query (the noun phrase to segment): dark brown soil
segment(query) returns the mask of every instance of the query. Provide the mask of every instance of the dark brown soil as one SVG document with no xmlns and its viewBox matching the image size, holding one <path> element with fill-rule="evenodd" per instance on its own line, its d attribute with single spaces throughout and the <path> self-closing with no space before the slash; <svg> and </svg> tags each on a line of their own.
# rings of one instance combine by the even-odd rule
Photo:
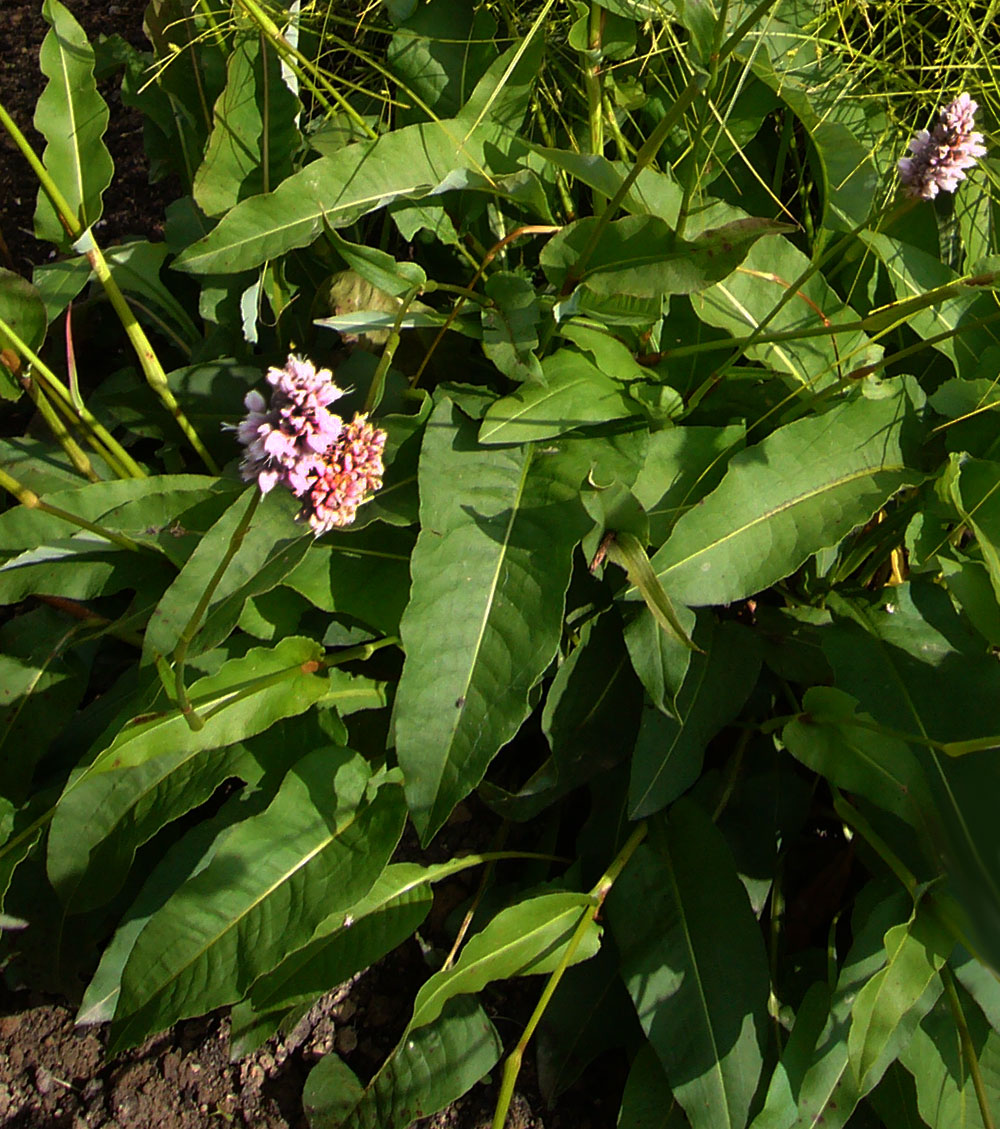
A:
<svg viewBox="0 0 1000 1129">
<path fill-rule="evenodd" d="M 74 1028 L 74 1006 L 27 990 L 13 992 L 0 980 L 0 1126 L 28 1129 L 192 1129 L 203 1126 L 227 1125 L 269 1129 L 306 1126 L 301 1093 L 308 1070 L 322 1055 L 336 1050 L 363 1079 L 375 1072 L 404 1029 L 414 995 L 429 971 L 416 942 L 412 941 L 352 982 L 326 995 L 296 1027 L 240 1061 L 230 1062 L 229 1019 L 226 1011 L 183 1023 L 109 1063 L 103 1059 L 107 1033 L 100 1027 Z M 115 179 L 105 198 L 102 243 L 135 234 L 157 238 L 174 185 L 148 185 L 139 114 L 122 108 L 114 79 L 101 86 L 112 112 L 107 141 L 116 165 Z M 544 1110 L 529 1052 L 508 1121 L 508 1129 L 612 1129 L 626 1066 L 624 1056 L 604 1056 L 550 1113 Z M 40 153 L 44 143 L 30 126 L 41 84 L 36 55 L 46 29 L 39 0 L 0 0 L 0 22 L 6 46 L 0 56 L 0 100 Z M 6 134 L 0 135 L 0 264 L 30 277 L 32 265 L 47 261 L 52 249 L 34 239 L 32 218 L 38 186 Z M 145 0 L 63 0 L 92 39 L 116 33 L 140 47 L 145 45 L 141 29 Z M 483 1084 L 439 1114 L 420 1123 L 423 1129 L 490 1129 L 500 1067 L 489 1085 Z M 485 1002 L 509 1049 L 516 1042 L 539 991 L 538 980 L 487 992 Z M 439 889 L 435 917 L 440 923 L 453 902 L 469 891 Z M 486 849 L 487 841 L 466 844 L 466 849 Z"/>
</svg>

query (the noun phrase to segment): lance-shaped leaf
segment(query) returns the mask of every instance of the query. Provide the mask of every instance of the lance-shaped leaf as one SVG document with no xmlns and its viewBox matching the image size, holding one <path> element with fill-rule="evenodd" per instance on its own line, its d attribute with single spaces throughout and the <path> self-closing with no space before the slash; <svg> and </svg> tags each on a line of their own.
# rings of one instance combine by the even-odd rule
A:
<svg viewBox="0 0 1000 1129">
<path fill-rule="evenodd" d="M 908 465 L 908 422 L 913 420 L 908 398 L 903 392 L 891 398 L 876 401 L 859 397 L 824 414 L 796 421 L 777 430 L 762 442 L 735 455 L 720 486 L 678 521 L 666 545 L 653 556 L 652 564 L 663 587 L 675 602 L 694 606 L 729 603 L 759 592 L 797 569 L 811 554 L 836 543 L 864 522 L 901 488 L 918 482 L 923 476 Z M 639 595 L 630 589 L 629 599 Z"/>
<path fill-rule="evenodd" d="M 228 274 L 255 267 L 292 249 L 310 244 L 326 225 L 335 229 L 346 226 L 369 212 L 400 199 L 419 199 L 454 188 L 473 187 L 490 190 L 483 144 L 496 141 L 500 131 L 488 121 L 472 131 L 469 115 L 496 85 L 517 50 L 515 46 L 495 61 L 459 117 L 414 124 L 386 133 L 375 140 L 345 146 L 333 156 L 323 157 L 284 180 L 273 192 L 245 200 L 232 209 L 209 235 L 186 249 L 174 263 L 177 268 L 200 274 Z M 510 81 L 523 85 L 537 60 L 536 51 L 523 54 Z"/>
<path fill-rule="evenodd" d="M 259 976 L 276 965 L 289 950 L 305 942 L 323 917 L 356 901 L 370 889 L 398 842 L 405 818 L 405 806 L 399 785 L 385 782 L 370 799 L 366 791 L 371 775 L 365 760 L 349 750 L 332 748 L 311 752 L 291 769 L 267 811 L 238 825 L 219 847 L 208 865 L 184 884 L 149 921 L 138 938 L 125 967 L 108 1051 L 113 1054 L 184 1017 L 200 1014 L 239 999 Z"/>
<path fill-rule="evenodd" d="M 563 960 L 570 942 L 586 913 L 592 917 L 570 961 L 574 964 L 588 959 L 598 951 L 602 929 L 593 919 L 594 901 L 589 894 L 568 892 L 543 895 L 523 901 L 500 912 L 481 932 L 474 935 L 464 947 L 458 960 L 452 967 L 435 973 L 418 991 L 407 1033 L 434 1021 L 447 1001 L 458 995 L 476 992 L 492 981 L 516 976 L 551 972 Z"/>
<path fill-rule="evenodd" d="M 277 186 L 292 170 L 292 155 L 301 142 L 295 119 L 300 107 L 297 99 L 283 80 L 279 57 L 262 35 L 251 34 L 239 37 L 227 61 L 227 83 L 215 105 L 213 127 L 202 163 L 194 177 L 193 196 L 206 215 L 215 216 L 226 212 L 241 200 Z"/>
<path fill-rule="evenodd" d="M 143 641 L 144 660 L 151 661 L 158 655 L 168 656 L 178 644 L 203 596 L 210 594 L 202 618 L 190 640 L 190 655 L 206 651 L 223 640 L 235 626 L 247 598 L 272 590 L 300 563 L 312 542 L 307 533 L 297 532 L 290 519 L 296 503 L 284 490 L 269 496 L 249 518 L 248 511 L 255 504 L 256 488 L 248 488 L 202 537 L 184 567 L 164 594 L 151 617 Z M 227 562 L 221 576 L 216 575 L 223 561 Z"/>
<path fill-rule="evenodd" d="M 589 217 L 566 226 L 546 244 L 539 259 L 549 281 L 564 293 L 581 283 L 598 296 L 621 294 L 642 297 L 670 294 L 686 294 L 708 287 L 729 275 L 740 264 L 757 238 L 789 228 L 775 221 L 751 218 L 736 220 L 716 229 L 702 232 L 692 240 L 678 238 L 672 226 L 659 216 L 638 214 L 603 225 L 598 217 Z"/>
<path fill-rule="evenodd" d="M 80 25 L 59 0 L 44 0 L 41 13 L 51 27 L 43 42 L 39 58 L 41 70 L 49 80 L 36 105 L 34 124 L 47 140 L 43 162 L 82 228 L 87 229 L 101 217 L 101 195 L 112 179 L 113 163 L 103 140 L 109 117 L 108 106 L 98 92 L 94 76 L 94 53 Z M 34 227 L 38 236 L 64 247 L 68 241 L 67 234 L 47 196 L 40 189 Z"/>
<path fill-rule="evenodd" d="M 245 657 L 225 663 L 218 673 L 195 682 L 189 691 L 193 705 L 206 720 L 202 730 L 191 730 L 178 708 L 131 721 L 88 767 L 72 778 L 57 803 L 48 838 L 48 877 L 65 904 L 77 910 L 107 902 L 123 882 L 136 848 L 169 822 L 207 799 L 218 785 L 236 772 L 246 752 L 231 746 L 270 727 L 277 720 L 302 713 L 329 692 L 329 681 L 312 673 L 323 649 L 312 640 L 289 636 L 272 650 L 253 650 Z M 226 750 L 210 757 L 203 755 L 214 750 Z"/>
<path fill-rule="evenodd" d="M 480 442 L 494 444 L 512 444 L 558 436 L 581 426 L 640 415 L 639 405 L 629 398 L 622 384 L 603 373 L 588 357 L 571 350 L 560 350 L 545 359 L 540 366 L 546 383 L 526 383 L 511 394 L 495 402 L 486 413 L 479 435 Z"/>
<path fill-rule="evenodd" d="M 37 351 L 44 340 L 48 322 L 46 308 L 39 292 L 33 284 L 12 271 L 0 268 L 0 317 L 30 349 Z M 0 329 L 0 397 L 13 400 L 18 398 L 23 391 L 12 370 L 18 370 L 23 362 L 7 335 Z"/>
<path fill-rule="evenodd" d="M 852 1008 L 852 1021 L 848 1041 L 848 1055 L 861 1092 L 866 1093 L 880 1078 L 889 1064 L 907 1044 L 921 1019 L 933 1005 L 943 988 L 938 973 L 955 944 L 953 939 L 932 913 L 918 907 L 910 921 L 892 928 L 885 934 L 886 963 L 859 992 Z"/>
<path fill-rule="evenodd" d="M 471 996 L 450 1000 L 436 1021 L 417 1030 L 402 1043 L 364 1090 L 342 1060 L 331 1054 L 320 1061 L 308 1077 L 302 1100 L 313 1129 L 407 1129 L 415 1120 L 430 1116 L 466 1092 L 490 1071 L 499 1059 L 503 1047 L 499 1035 L 480 1005 Z"/>
<path fill-rule="evenodd" d="M 683 799 L 672 808 L 665 829 L 655 824 L 649 842 L 638 849 L 608 897 L 609 922 L 622 957 L 622 973 L 641 1023 L 664 1068 L 677 1101 L 683 1106 L 693 1129 L 743 1129 L 762 1066 L 762 1048 L 767 1019 L 768 978 L 766 957 L 760 932 L 724 839 L 699 806 Z"/>
<path fill-rule="evenodd" d="M 746 351 L 748 357 L 762 362 L 769 370 L 787 373 L 796 383 L 814 391 L 881 357 L 883 351 L 858 329 L 836 330 L 838 324 L 858 322 L 856 314 L 818 272 L 811 276 L 775 315 L 774 307 L 785 298 L 792 283 L 809 267 L 809 259 L 784 237 L 766 238 L 754 246 L 736 271 L 728 278 L 692 297 L 693 310 L 704 322 L 738 336 L 748 336 L 767 319 L 766 334 L 787 334 L 783 340 L 752 345 Z M 823 332 L 826 327 L 837 332 Z"/>
<path fill-rule="evenodd" d="M 589 524 L 577 498 L 579 462 L 527 446 L 483 449 L 475 440 L 475 426 L 446 398 L 438 405 L 428 423 L 420 461 L 421 531 L 411 561 L 412 596 L 400 626 L 406 658 L 395 703 L 396 746 L 413 818 L 425 841 L 434 835 L 459 800 L 479 783 L 496 751 L 512 738 L 529 712 L 528 694 L 553 659 L 558 642 L 573 549 Z"/>
</svg>

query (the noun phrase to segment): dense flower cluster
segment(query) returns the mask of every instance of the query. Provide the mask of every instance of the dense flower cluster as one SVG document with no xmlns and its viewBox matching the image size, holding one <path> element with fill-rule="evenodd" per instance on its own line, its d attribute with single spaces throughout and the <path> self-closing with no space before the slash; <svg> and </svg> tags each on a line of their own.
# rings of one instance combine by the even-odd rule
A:
<svg viewBox="0 0 1000 1129">
<path fill-rule="evenodd" d="M 309 360 L 290 355 L 283 369 L 272 367 L 266 376 L 273 388 L 269 404 L 257 390 L 244 397 L 248 414 L 237 428 L 238 440 L 247 448 L 240 468 L 244 481 L 257 481 L 262 494 L 281 484 L 304 502 L 299 517 L 307 522 L 317 536 L 335 527 L 348 525 L 354 520 L 358 506 L 382 486 L 382 455 L 387 434 L 369 423 L 365 415 L 356 415 L 348 425 L 328 408 L 344 394 L 328 369 L 317 370 Z"/>
<path fill-rule="evenodd" d="M 898 166 L 901 181 L 911 196 L 926 199 L 933 199 L 940 191 L 955 192 L 967 169 L 971 168 L 986 152 L 981 133 L 973 130 L 975 114 L 979 105 L 963 92 L 956 100 L 942 110 L 933 131 L 921 130 L 909 143 L 910 156 L 900 159 Z"/>
</svg>

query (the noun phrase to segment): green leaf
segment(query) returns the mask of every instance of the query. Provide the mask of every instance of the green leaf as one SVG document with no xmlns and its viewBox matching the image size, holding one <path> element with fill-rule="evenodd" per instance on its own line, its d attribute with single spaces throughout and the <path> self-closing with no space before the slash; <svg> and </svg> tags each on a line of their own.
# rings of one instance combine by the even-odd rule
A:
<svg viewBox="0 0 1000 1129">
<path fill-rule="evenodd" d="M 41 13 L 51 29 L 45 36 L 39 58 L 39 65 L 48 82 L 36 105 L 34 125 L 47 141 L 42 160 L 82 228 L 88 229 L 101 217 L 101 197 L 113 177 L 113 163 L 103 140 L 109 117 L 108 107 L 98 92 L 94 76 L 94 55 L 83 29 L 59 0 L 44 0 Z M 68 236 L 46 195 L 40 188 L 35 216 L 35 230 L 38 237 L 67 248 Z"/>
<path fill-rule="evenodd" d="M 639 415 L 639 406 L 627 396 L 621 384 L 607 376 L 585 356 L 572 350 L 562 349 L 546 357 L 541 364 L 545 384 L 532 383 L 523 385 L 513 393 L 495 402 L 488 410 L 479 433 L 480 443 L 511 444 L 559 436 L 578 427 Z"/>
<path fill-rule="evenodd" d="M 322 1059 L 307 1080 L 303 1100 L 312 1129 L 408 1129 L 415 1119 L 432 1115 L 473 1087 L 498 1062 L 503 1046 L 495 1029 L 478 1003 L 472 997 L 461 997 L 448 1002 L 438 1020 L 407 1035 L 371 1081 L 354 1109 L 348 1112 L 348 1105 L 358 1094 L 342 1067 L 327 1066 L 333 1056 Z"/>
<path fill-rule="evenodd" d="M 834 687 L 817 686 L 809 688 L 803 699 L 804 713 L 784 727 L 782 738 L 789 752 L 805 765 L 842 789 L 858 793 L 883 809 L 899 816 L 919 829 L 932 805 L 928 780 L 919 761 L 906 743 L 888 732 L 882 733 L 864 727 L 876 724 L 868 715 L 857 713 L 857 702 Z"/>
<path fill-rule="evenodd" d="M 447 1001 L 458 995 L 477 992 L 491 981 L 553 971 L 564 958 L 569 944 L 585 915 L 592 916 L 570 962 L 575 964 L 588 959 L 598 951 L 602 929 L 592 918 L 594 906 L 590 895 L 581 893 L 554 893 L 527 899 L 499 912 L 488 925 L 468 941 L 454 965 L 431 976 L 419 990 L 404 1040 L 415 1030 L 437 1019 Z"/>
<path fill-rule="evenodd" d="M 331 230 L 327 236 L 350 269 L 378 291 L 380 300 L 385 301 L 385 296 L 395 299 L 401 299 L 413 290 L 422 288 L 426 282 L 426 274 L 418 264 L 411 262 L 398 262 L 391 256 L 379 249 L 353 244 L 345 240 L 335 231 Z M 391 302 L 386 305 L 386 312 L 395 311 L 399 303 Z M 361 308 L 372 309 L 371 304 Z"/>
<path fill-rule="evenodd" d="M 38 352 L 45 338 L 48 322 L 46 309 L 38 290 L 30 282 L 11 271 L 0 269 L 0 317 L 32 351 Z M 14 400 L 21 395 L 22 389 L 10 364 L 0 352 L 0 398 Z M 0 349 L 11 352 L 10 361 L 16 366 L 19 354 L 6 334 L 0 329 Z"/>
<path fill-rule="evenodd" d="M 221 215 L 245 198 L 270 190 L 292 173 L 292 155 L 302 142 L 294 120 L 301 107 L 282 77 L 280 59 L 261 34 L 238 35 L 227 61 L 227 84 L 213 107 L 213 125 L 203 160 L 194 178 L 193 196 L 207 216 Z"/>
<path fill-rule="evenodd" d="M 1000 345 L 1000 335 L 993 325 L 976 326 L 977 320 L 995 311 L 994 297 L 975 288 L 945 295 L 938 301 L 909 313 L 904 320 L 915 333 L 953 361 L 958 375 L 977 377 L 981 359 L 987 349 Z M 859 237 L 876 255 L 884 267 L 897 300 L 921 299 L 926 292 L 957 282 L 959 276 L 937 258 L 911 245 L 879 233 L 862 232 Z M 884 313 L 892 315 L 890 306 Z"/>
<path fill-rule="evenodd" d="M 350 905 L 368 892 L 400 840 L 406 808 L 398 784 L 384 783 L 370 800 L 365 794 L 370 772 L 362 757 L 345 749 L 321 749 L 307 755 L 291 769 L 267 811 L 238 825 L 227 837 L 207 866 L 183 885 L 150 920 L 138 938 L 125 968 L 108 1050 L 112 1055 L 183 1018 L 237 1001 L 259 976 L 275 966 L 287 952 L 307 941 L 316 925 L 330 913 Z"/>
<path fill-rule="evenodd" d="M 959 503 L 962 517 L 974 530 L 996 596 L 1000 597 L 1000 559 L 1000 463 L 971 459 L 962 463 L 956 490 L 952 492 L 952 497 Z"/>
<path fill-rule="evenodd" d="M 633 487 L 633 493 L 645 510 L 650 522 L 650 543 L 658 547 L 667 539 L 668 534 L 682 514 L 718 485 L 726 470 L 730 456 L 745 445 L 745 428 L 740 424 L 725 427 L 685 426 L 662 429 L 651 434 L 645 460 Z"/>
<path fill-rule="evenodd" d="M 642 297 L 670 294 L 688 294 L 712 285 L 727 277 L 743 261 L 753 243 L 765 235 L 788 229 L 786 225 L 770 220 L 750 218 L 737 220 L 715 229 L 702 232 L 692 240 L 679 239 L 670 224 L 659 216 L 630 216 L 604 225 L 598 217 L 589 217 L 567 225 L 544 246 L 539 261 L 550 283 L 564 294 L 581 284 L 600 297 L 619 294 Z M 598 240 L 582 271 L 577 271 L 577 263 L 589 249 L 598 225 L 603 225 Z"/>
<path fill-rule="evenodd" d="M 745 354 L 773 371 L 787 373 L 797 385 L 815 392 L 865 365 L 877 363 L 883 350 L 857 329 L 837 333 L 795 338 L 794 333 L 858 321 L 857 315 L 817 271 L 800 287 L 795 296 L 767 323 L 766 334 L 790 334 L 792 338 L 749 347 Z M 694 311 L 701 320 L 737 336 L 748 336 L 767 318 L 795 279 L 809 266 L 809 259 L 784 237 L 771 237 L 757 243 L 732 275 L 717 285 L 692 296 Z"/>
<path fill-rule="evenodd" d="M 611 929 L 622 956 L 622 974 L 643 1027 L 664 1068 L 674 1094 L 694 1129 L 744 1126 L 762 1067 L 762 1048 L 767 1022 L 768 972 L 762 938 L 724 840 L 701 809 L 691 801 L 681 800 L 672 808 L 665 826 L 654 824 L 649 841 L 637 850 L 608 897 L 607 908 Z"/>
<path fill-rule="evenodd" d="M 535 288 L 529 280 L 511 272 L 504 271 L 493 274 L 487 279 L 484 291 L 493 304 L 482 308 L 483 351 L 499 370 L 512 380 L 545 382 L 543 370 L 534 351 L 538 345 L 537 327 L 541 316 Z"/>
<path fill-rule="evenodd" d="M 203 729 L 192 731 L 178 709 L 134 718 L 87 768 L 71 778 L 57 804 L 48 840 L 48 874 L 53 886 L 67 905 L 79 910 L 107 901 L 122 884 L 136 848 L 168 822 L 206 800 L 220 783 L 238 773 L 246 753 L 235 744 L 267 729 L 277 720 L 302 713 L 328 692 L 328 681 L 311 673 L 323 650 L 313 640 L 288 637 L 271 650 L 257 649 L 224 664 L 217 674 L 196 681 L 189 689 L 192 703 L 206 720 Z M 211 757 L 201 755 L 215 750 L 226 750 Z"/>
<path fill-rule="evenodd" d="M 908 467 L 904 431 L 912 416 L 908 399 L 903 392 L 891 399 L 871 400 L 860 397 L 836 407 L 821 416 L 805 418 L 780 428 L 762 442 L 732 457 L 724 480 L 700 505 L 679 519 L 666 545 L 653 556 L 652 564 L 665 590 L 675 602 L 696 606 L 729 603 L 761 591 L 798 568 L 811 554 L 834 544 L 864 522 L 901 488 L 919 482 L 922 474 Z M 633 588 L 628 598 L 638 598 Z"/>
<path fill-rule="evenodd" d="M 567 970 L 546 1007 L 537 1031 L 537 1064 L 539 1087 L 548 1107 L 552 1107 L 559 1095 L 575 1083 L 590 1063 L 600 1054 L 622 1047 L 630 1033 L 641 1038 L 631 1001 L 621 981 L 614 946 L 605 938 L 602 948 L 592 959 Z"/>
<path fill-rule="evenodd" d="M 599 155 L 535 146 L 532 151 L 588 186 L 609 198 L 615 195 L 624 179 L 632 170 L 632 166 L 623 162 L 615 162 Z M 644 166 L 622 202 L 622 208 L 630 213 L 659 216 L 672 227 L 676 224 L 683 197 L 683 189 L 668 172 L 658 171 Z"/>
<path fill-rule="evenodd" d="M 839 1129 L 847 1123 L 863 1094 L 849 1062 L 848 1043 L 852 1006 L 860 991 L 885 964 L 884 934 L 893 925 L 906 921 L 912 908 L 910 901 L 900 890 L 871 904 L 872 898 L 861 898 L 855 911 L 853 925 L 854 940 L 836 984 L 827 1020 L 812 1051 L 808 1067 L 803 1074 L 802 1061 L 806 1048 L 798 1042 L 786 1072 L 792 1099 L 798 1106 L 787 1116 L 770 1118 L 755 1129 Z M 803 1039 L 815 1031 L 815 1016 L 810 1014 Z M 869 889 L 873 897 L 885 893 L 876 889 Z"/>
<path fill-rule="evenodd" d="M 496 78 L 513 58 L 516 46 L 499 57 L 476 89 L 462 116 L 407 126 L 382 135 L 377 140 L 344 146 L 336 156 L 319 158 L 282 182 L 273 192 L 246 200 L 232 209 L 209 235 L 184 250 L 173 266 L 197 274 L 229 274 L 256 267 L 295 248 L 309 245 L 325 227 L 343 228 L 369 212 L 400 199 L 417 200 L 462 186 L 491 190 L 484 145 L 498 141 L 501 131 L 491 123 L 470 131 L 467 115 L 479 92 L 493 91 Z M 519 73 L 534 61 L 530 51 L 519 63 Z"/>
<path fill-rule="evenodd" d="M 314 1000 L 372 964 L 404 941 L 418 929 L 426 916 L 433 900 L 428 869 L 412 863 L 399 863 L 388 866 L 365 897 L 350 907 L 349 912 L 328 916 L 317 928 L 314 935 L 306 945 L 289 954 L 280 964 L 253 985 L 250 998 L 255 1009 L 262 1012 L 283 1009 Z"/>
<path fill-rule="evenodd" d="M 688 1123 L 671 1090 L 659 1058 L 648 1040 L 643 1044 L 632 1063 L 627 1080 L 617 1123 L 617 1129 L 685 1129 Z"/>
<path fill-rule="evenodd" d="M 312 540 L 306 532 L 297 532 L 290 519 L 294 503 L 287 495 L 268 497 L 254 513 L 242 537 L 236 538 L 250 507 L 257 504 L 257 486 L 247 488 L 205 534 L 151 615 L 143 640 L 143 661 L 170 655 L 177 646 L 189 622 L 231 546 L 236 548 L 203 610 L 202 619 L 190 641 L 189 654 L 194 655 L 214 647 L 228 635 L 237 622 L 247 598 L 272 590 L 298 565 L 309 549 Z"/>
<path fill-rule="evenodd" d="M 861 1092 L 866 1093 L 879 1080 L 890 1062 L 904 1049 L 916 1026 L 935 1002 L 943 987 L 938 974 L 955 943 L 932 913 L 924 911 L 918 906 L 909 922 L 891 928 L 885 935 L 886 964 L 863 986 L 852 1007 L 850 1032 L 848 1038 L 848 1056 Z"/>
<path fill-rule="evenodd" d="M 974 1081 L 957 1032 L 952 1010 L 942 997 L 917 1029 L 907 1048 L 902 1053 L 901 1060 L 916 1082 L 918 1109 L 924 1124 L 932 1129 L 985 1129 L 975 1090 Z M 987 1105 L 993 1115 L 1000 1106 L 1000 1035 L 991 1029 L 969 996 L 959 987 L 958 995 L 983 1083 Z"/>
<path fill-rule="evenodd" d="M 420 460 L 421 530 L 411 563 L 412 595 L 400 627 L 406 658 L 395 703 L 396 748 L 414 821 L 425 842 L 440 828 L 459 799 L 477 785 L 497 750 L 511 739 L 529 712 L 529 693 L 556 654 L 574 546 L 589 526 L 576 492 L 586 469 L 574 468 L 575 460 L 538 452 L 534 447 L 484 449 L 477 444 L 474 425 L 444 398 L 429 420 Z"/>
<path fill-rule="evenodd" d="M 675 716 L 669 716 L 655 708 L 645 708 L 632 762 L 629 786 L 630 818 L 639 819 L 660 810 L 686 791 L 697 779 L 701 771 L 706 746 L 715 734 L 736 717 L 757 681 L 760 659 L 756 638 L 744 628 L 731 622 L 717 625 L 708 620 L 707 630 L 695 634 L 704 651 L 692 656 L 685 679 L 674 704 Z"/>
</svg>

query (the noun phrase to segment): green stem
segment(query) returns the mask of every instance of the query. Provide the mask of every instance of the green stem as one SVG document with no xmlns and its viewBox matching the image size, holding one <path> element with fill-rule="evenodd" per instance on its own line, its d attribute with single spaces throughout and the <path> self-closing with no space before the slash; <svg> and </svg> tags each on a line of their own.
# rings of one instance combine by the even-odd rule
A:
<svg viewBox="0 0 1000 1129">
<path fill-rule="evenodd" d="M 589 133 L 589 150 L 592 155 L 601 156 L 604 150 L 603 96 L 600 61 L 605 11 L 596 0 L 591 0 L 591 5 L 588 24 L 588 42 L 587 51 L 583 53 L 583 79 L 587 98 Z M 607 198 L 596 189 L 592 192 L 593 212 L 600 216 L 607 204 Z"/>
<path fill-rule="evenodd" d="M 184 672 L 187 653 L 211 600 L 229 565 L 240 548 L 259 505 L 261 496 L 258 488 L 254 485 L 252 496 L 246 511 L 237 526 L 224 553 L 181 634 L 173 654 L 175 689 L 175 699 L 190 728 L 195 732 L 203 728 L 205 722 L 192 707 L 184 681 Z"/>
<path fill-rule="evenodd" d="M 949 1004 L 960 1039 L 963 1054 L 971 1076 L 979 1107 L 984 1129 L 995 1129 L 995 1124 L 990 1107 L 989 1099 L 981 1072 L 978 1056 L 968 1027 L 950 968 L 946 965 L 940 970 Z"/>
<path fill-rule="evenodd" d="M 123 549 L 130 551 L 141 552 L 143 548 L 125 535 L 104 528 L 77 515 L 47 503 L 5 471 L 0 470 L 0 487 L 10 493 L 23 505 L 58 518 L 89 532 Z"/>
<path fill-rule="evenodd" d="M 18 352 L 31 364 L 34 371 L 33 376 L 39 377 L 49 393 L 53 395 L 69 418 L 77 418 L 85 427 L 92 446 L 121 478 L 146 478 L 145 472 L 97 419 L 84 407 L 77 407 L 70 392 L 59 379 L 18 335 L 10 325 L 0 318 L 0 334 L 8 338 Z"/>
<path fill-rule="evenodd" d="M 0 103 L 0 120 L 31 167 L 66 231 L 80 253 L 86 254 L 96 275 L 120 319 L 139 360 L 147 381 L 173 416 L 181 429 L 212 474 L 220 474 L 220 469 L 207 451 L 168 387 L 165 373 L 153 348 L 114 279 L 90 229 L 85 231 L 79 219 L 47 170 L 4 107 Z"/>
<path fill-rule="evenodd" d="M 870 845 L 892 871 L 916 903 L 919 893 L 919 885 L 915 877 L 898 856 L 874 830 L 860 812 L 845 800 L 839 790 L 831 785 L 835 810 L 838 816 Z"/>
<path fill-rule="evenodd" d="M 550 977 L 520 1039 L 506 1061 L 493 1119 L 492 1129 L 503 1129 L 526 1047 L 539 1023 L 564 973 L 570 964 L 591 923 L 596 917 L 613 885 L 647 834 L 647 825 L 644 821 L 637 827 L 614 860 L 590 892 L 591 903 L 584 911 L 559 964 Z"/>
<path fill-rule="evenodd" d="M 401 301 L 390 333 L 372 380 L 363 410 L 365 416 L 377 408 L 384 394 L 386 376 L 397 348 L 400 342 L 400 331 L 402 323 L 410 306 L 420 291 L 420 286 L 413 286 L 406 293 Z"/>
<path fill-rule="evenodd" d="M 364 120 L 358 112 L 304 55 L 290 43 L 277 26 L 255 0 L 239 0 L 240 5 L 257 24 L 262 33 L 270 40 L 279 54 L 300 81 L 309 88 L 328 114 L 333 114 L 333 108 L 314 83 L 305 74 L 310 72 L 315 74 L 340 109 L 373 141 L 378 135 Z"/>
<path fill-rule="evenodd" d="M 85 452 L 76 442 L 63 420 L 49 401 L 42 387 L 30 377 L 26 377 L 22 382 L 30 398 L 45 421 L 56 440 L 66 453 L 76 470 L 93 482 L 100 480 Z"/>
<path fill-rule="evenodd" d="M 704 77 L 695 75 L 640 148 L 634 163 L 595 224 L 591 237 L 575 264 L 567 274 L 561 291 L 563 295 L 569 294 L 581 279 L 607 227 L 643 169 L 651 162 L 671 130 L 680 119 L 684 112 L 702 90 L 705 82 Z"/>
</svg>

